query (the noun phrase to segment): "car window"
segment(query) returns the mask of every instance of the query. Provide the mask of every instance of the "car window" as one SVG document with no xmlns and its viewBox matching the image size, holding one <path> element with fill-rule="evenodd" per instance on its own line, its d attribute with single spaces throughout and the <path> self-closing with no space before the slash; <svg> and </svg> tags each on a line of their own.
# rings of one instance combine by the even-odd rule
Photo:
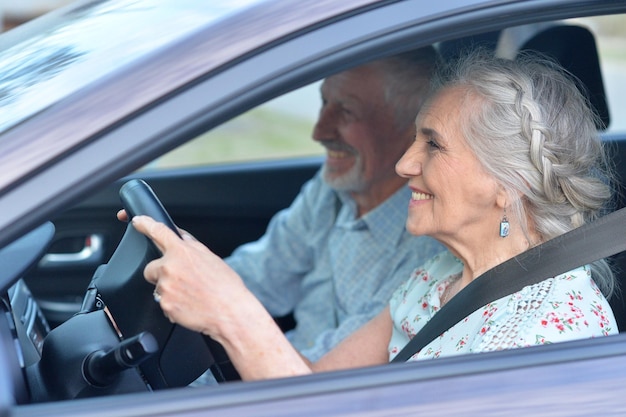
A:
<svg viewBox="0 0 626 417">
<path fill-rule="evenodd" d="M 311 134 L 320 105 L 319 82 L 299 89 L 259 106 L 240 116 L 202 135 L 154 161 L 142 169 L 149 170 L 186 167 L 235 162 L 269 160 L 322 154 L 322 148 L 315 141 L 311 140 Z M 567 20 L 561 23 L 581 25 L 590 29 L 596 40 L 611 120 L 606 133 L 626 132 L 626 118 L 620 116 L 626 112 L 626 52 L 623 47 L 626 42 L 626 15 L 612 15 Z M 510 42 L 521 43 L 538 31 L 555 23 L 549 22 L 514 28 L 504 32 L 511 37 Z M 504 48 L 516 49 L 504 42 Z M 503 44 L 501 37 L 499 48 Z"/>
<path fill-rule="evenodd" d="M 321 103 L 319 90 L 320 81 L 286 94 L 263 104 L 205 133 L 145 166 L 142 170 L 150 170 L 187 167 L 234 162 L 268 160 L 317 155 L 321 155 L 323 150 L 319 144 L 311 139 L 312 131 Z"/>
<path fill-rule="evenodd" d="M 606 129 L 607 133 L 626 132 L 626 120 L 622 116 L 626 111 L 626 52 L 623 47 L 626 41 L 626 15 L 610 15 L 571 19 L 555 22 L 546 22 L 505 29 L 498 43 L 498 54 L 504 57 L 513 58 L 519 46 L 524 44 L 537 33 L 552 26 L 561 24 L 581 26 L 587 28 L 593 35 L 598 53 L 601 75 L 609 111 L 610 121 Z"/>
<path fill-rule="evenodd" d="M 626 112 L 626 51 L 624 47 L 626 43 L 626 15 L 611 15 L 577 19 L 572 19 L 570 22 L 584 25 L 590 29 L 595 35 L 601 65 L 603 80 L 609 108 L 611 119 L 607 132 L 611 133 L 626 132 L 626 120 L 624 116 Z"/>
</svg>

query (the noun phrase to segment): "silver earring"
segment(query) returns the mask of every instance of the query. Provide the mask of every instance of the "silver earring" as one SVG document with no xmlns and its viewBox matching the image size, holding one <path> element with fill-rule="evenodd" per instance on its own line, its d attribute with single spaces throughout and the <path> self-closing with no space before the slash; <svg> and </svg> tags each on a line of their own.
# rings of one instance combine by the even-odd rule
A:
<svg viewBox="0 0 626 417">
<path fill-rule="evenodd" d="M 506 213 L 506 209 L 504 209 L 503 217 L 500 223 L 500 237 L 504 238 L 508 236 L 509 234 L 510 228 L 510 224 L 507 218 Z"/>
</svg>

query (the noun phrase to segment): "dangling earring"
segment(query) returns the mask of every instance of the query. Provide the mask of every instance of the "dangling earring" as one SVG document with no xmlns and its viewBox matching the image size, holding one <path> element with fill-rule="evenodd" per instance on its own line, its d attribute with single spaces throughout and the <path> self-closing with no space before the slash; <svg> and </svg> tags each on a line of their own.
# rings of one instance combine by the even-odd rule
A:
<svg viewBox="0 0 626 417">
<path fill-rule="evenodd" d="M 506 207 L 504 210 L 503 217 L 500 223 L 500 237 L 504 238 L 508 236 L 509 234 L 510 229 L 510 225 L 506 215 Z"/>
</svg>

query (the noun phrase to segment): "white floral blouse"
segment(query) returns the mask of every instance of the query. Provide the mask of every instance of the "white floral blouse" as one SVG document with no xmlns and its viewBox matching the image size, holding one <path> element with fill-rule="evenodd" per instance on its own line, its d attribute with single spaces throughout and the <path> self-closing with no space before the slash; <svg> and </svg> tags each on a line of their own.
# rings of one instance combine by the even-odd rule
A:
<svg viewBox="0 0 626 417">
<path fill-rule="evenodd" d="M 614 334 L 618 332 L 614 316 L 607 301 L 591 278 L 590 266 L 583 266 L 569 272 L 524 288 L 518 292 L 495 301 L 477 310 L 433 341 L 409 360 L 416 360 L 461 354 L 523 347 Z M 407 282 L 394 293 L 390 302 L 390 311 L 394 327 L 389 346 L 390 360 L 394 358 L 409 341 L 440 308 L 441 304 L 440 298 L 445 290 L 459 275 L 463 267 L 460 261 L 447 251 L 434 257 L 421 268 L 415 270 Z"/>
</svg>

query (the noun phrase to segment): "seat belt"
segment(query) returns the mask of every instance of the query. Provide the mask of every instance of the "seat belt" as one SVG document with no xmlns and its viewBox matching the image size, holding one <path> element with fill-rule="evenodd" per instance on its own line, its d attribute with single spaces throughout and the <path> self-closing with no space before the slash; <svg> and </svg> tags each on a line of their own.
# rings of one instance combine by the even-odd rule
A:
<svg viewBox="0 0 626 417">
<path fill-rule="evenodd" d="M 573 269 L 626 250 L 626 207 L 609 214 L 530 249 L 489 270 L 475 279 L 458 293 L 438 311 L 395 357 L 392 362 L 404 362 L 436 338 L 475 311 L 491 302 L 519 291 L 523 288 L 569 271 Z"/>
</svg>

